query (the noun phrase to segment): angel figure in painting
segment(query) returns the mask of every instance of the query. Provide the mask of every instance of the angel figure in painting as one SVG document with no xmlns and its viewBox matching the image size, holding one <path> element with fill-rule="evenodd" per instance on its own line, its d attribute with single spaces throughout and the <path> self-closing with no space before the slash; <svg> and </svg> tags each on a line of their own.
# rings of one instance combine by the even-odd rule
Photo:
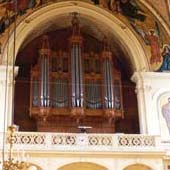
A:
<svg viewBox="0 0 170 170">
<path fill-rule="evenodd" d="M 161 52 L 160 48 L 161 46 L 161 39 L 160 32 L 158 28 L 156 22 L 155 25 L 156 29 L 151 29 L 147 32 L 143 30 L 145 29 L 140 28 L 136 25 L 133 23 L 131 23 L 131 25 L 136 32 L 141 36 L 144 41 L 146 45 L 150 45 L 151 53 L 150 62 L 151 66 L 153 64 L 157 64 L 161 62 L 161 57 L 162 59 Z"/>
<path fill-rule="evenodd" d="M 147 35 L 146 33 L 144 38 L 148 41 L 151 48 L 151 52 L 150 63 L 151 64 L 157 63 L 156 64 L 161 62 L 161 54 L 160 47 L 159 38 L 156 34 L 156 33 L 154 29 L 150 29 L 148 34 Z"/>
<path fill-rule="evenodd" d="M 135 0 L 116 0 L 116 4 L 117 6 L 118 12 L 120 12 L 125 16 L 129 18 L 131 20 L 136 20 L 134 19 L 141 21 L 141 22 L 145 21 L 146 17 L 143 10 L 139 7 Z"/>
<path fill-rule="evenodd" d="M 168 99 L 168 102 L 162 106 L 162 114 L 166 122 L 167 128 L 168 126 L 169 134 L 170 132 L 170 96 Z"/>
<path fill-rule="evenodd" d="M 169 71 L 170 73 L 170 46 L 167 44 L 166 43 L 163 47 L 162 58 L 163 56 L 163 61 L 161 66 L 158 70 L 158 72 L 160 72 Z"/>
</svg>

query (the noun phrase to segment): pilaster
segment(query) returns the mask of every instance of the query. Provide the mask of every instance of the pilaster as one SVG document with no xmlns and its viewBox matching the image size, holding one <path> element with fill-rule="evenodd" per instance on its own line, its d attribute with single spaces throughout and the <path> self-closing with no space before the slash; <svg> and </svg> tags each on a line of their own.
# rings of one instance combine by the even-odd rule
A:
<svg viewBox="0 0 170 170">
<path fill-rule="evenodd" d="M 7 129 L 5 128 L 12 123 L 12 101 L 13 79 L 13 67 L 11 66 L 0 65 L 0 116 L 0 132 L 2 132 Z M 18 71 L 18 69 L 16 66 L 15 69 L 15 77 Z"/>
</svg>

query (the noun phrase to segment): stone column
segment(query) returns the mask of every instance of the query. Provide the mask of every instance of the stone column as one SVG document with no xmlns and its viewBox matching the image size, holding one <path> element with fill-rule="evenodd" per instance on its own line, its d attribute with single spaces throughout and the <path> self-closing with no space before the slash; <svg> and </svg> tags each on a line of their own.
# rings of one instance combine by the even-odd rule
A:
<svg viewBox="0 0 170 170">
<path fill-rule="evenodd" d="M 144 90 L 141 74 L 137 72 L 135 72 L 132 77 L 131 80 L 136 83 L 136 89 L 135 91 L 137 95 L 138 109 L 139 123 L 140 129 L 140 133 L 143 134 L 147 134 L 147 126 L 146 121 L 147 123 L 146 118 L 146 103 L 145 99 Z"/>
<path fill-rule="evenodd" d="M 0 116 L 0 132 L 2 132 L 7 129 L 5 128 L 12 123 L 12 97 L 13 81 L 12 83 L 13 75 L 12 77 L 13 68 L 12 66 L 0 65 Z M 15 77 L 19 68 L 15 67 Z M 7 69 L 8 67 L 8 71 Z"/>
</svg>

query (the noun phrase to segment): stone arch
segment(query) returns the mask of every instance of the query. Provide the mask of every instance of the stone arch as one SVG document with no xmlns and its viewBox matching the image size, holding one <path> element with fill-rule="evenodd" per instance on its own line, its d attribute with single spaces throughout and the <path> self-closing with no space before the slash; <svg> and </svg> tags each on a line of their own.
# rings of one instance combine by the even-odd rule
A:
<svg viewBox="0 0 170 170">
<path fill-rule="evenodd" d="M 67 2 L 60 2 L 49 5 L 37 10 L 24 19 L 23 21 L 19 23 L 16 29 L 16 54 L 17 54 L 21 46 L 27 37 L 31 34 L 33 30 L 47 22 L 47 20 L 53 19 L 55 17 L 59 17 L 67 13 L 67 14 L 73 12 L 77 12 L 99 23 L 101 23 L 107 27 L 108 27 L 109 32 L 115 36 L 125 50 L 128 56 L 133 68 L 133 71 L 138 70 L 138 71 L 144 69 L 148 71 L 149 71 L 149 65 L 147 59 L 146 54 L 142 45 L 137 38 L 131 29 L 126 25 L 118 19 L 111 13 L 101 8 L 91 4 L 83 2 L 78 1 L 74 2 L 70 1 L 65 1 Z M 13 35 L 12 33 L 9 39 L 9 63 L 12 64 L 13 40 Z M 7 55 L 6 57 L 7 51 L 7 47 L 6 45 L 3 55 L 2 65 L 6 63 Z"/>
<path fill-rule="evenodd" d="M 154 9 L 152 5 L 151 5 L 145 0 L 139 0 L 139 2 L 145 6 L 155 17 L 162 25 L 170 37 L 170 31 L 169 27 L 168 27 L 166 22 L 165 21 L 158 12 Z"/>
<path fill-rule="evenodd" d="M 43 170 L 43 168 L 42 168 L 38 165 L 33 163 L 29 163 L 29 165 L 28 170 Z"/>
<path fill-rule="evenodd" d="M 122 170 L 137 170 L 135 169 L 140 170 L 152 170 L 151 167 L 148 166 L 143 164 L 132 164 L 134 165 L 129 165 Z"/>
<path fill-rule="evenodd" d="M 38 27 L 45 23 L 48 19 L 52 19 L 55 17 L 59 17 L 67 13 L 74 12 L 76 11 L 85 16 L 96 20 L 97 22 L 101 22 L 102 24 L 107 26 L 109 30 L 120 42 L 126 51 L 129 56 L 130 61 L 133 67 L 133 71 L 139 71 L 143 70 L 148 71 L 150 70 L 146 54 L 144 48 L 132 30 L 126 25 L 112 14 L 104 9 L 88 3 L 77 1 L 66 1 L 64 2 L 59 2 L 52 4 L 46 6 L 42 8 L 35 11 L 25 18 L 17 25 L 16 36 L 16 54 L 17 54 L 23 43 L 26 39 L 32 33 L 33 29 Z M 3 51 L 2 58 L 3 56 L 2 64 L 6 65 L 7 57 L 7 49 L 9 49 L 9 63 L 12 64 L 13 58 L 12 60 L 13 52 L 13 33 L 11 33 L 9 40 L 9 45 L 10 46 L 6 45 Z M 141 3 L 148 8 L 161 23 L 170 36 L 170 31 L 166 24 L 156 11 L 147 3 L 143 0 L 140 0 Z M 9 114 L 8 117 L 12 117 Z"/>
<path fill-rule="evenodd" d="M 95 163 L 87 162 L 73 162 L 75 163 L 70 163 L 62 166 L 57 169 L 60 170 L 68 170 L 72 169 L 77 170 L 79 169 L 84 170 L 97 170 L 95 169 L 102 170 L 107 170 L 107 168 L 101 165 Z"/>
</svg>

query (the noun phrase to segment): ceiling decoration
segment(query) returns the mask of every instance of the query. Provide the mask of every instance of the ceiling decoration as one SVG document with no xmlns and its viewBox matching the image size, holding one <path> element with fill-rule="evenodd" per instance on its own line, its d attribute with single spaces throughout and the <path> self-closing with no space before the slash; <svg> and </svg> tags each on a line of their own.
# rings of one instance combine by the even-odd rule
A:
<svg viewBox="0 0 170 170">
<path fill-rule="evenodd" d="M 164 29 L 161 25 L 162 25 L 150 11 L 145 7 L 141 1 L 129 0 L 108 0 L 104 1 L 96 0 L 83 0 L 86 2 L 96 5 L 106 10 L 111 13 L 126 24 L 129 28 L 133 30 L 136 35 L 141 42 L 147 54 L 147 59 L 151 69 L 151 71 L 169 71 L 169 66 L 166 68 L 160 65 L 165 65 L 163 60 L 163 56 L 161 53 L 164 49 L 165 43 L 167 48 L 170 44 L 169 39 Z M 80 14 L 82 31 L 86 33 L 91 35 L 97 39 L 101 41 L 103 34 L 109 38 L 112 43 L 112 47 L 118 56 L 117 49 L 119 45 L 122 49 L 121 40 L 114 38 L 117 37 L 113 35 L 109 35 L 109 31 L 107 27 L 98 22 L 91 18 L 87 18 L 81 14 Z M 45 22 L 34 28 L 30 34 L 29 38 L 27 38 L 21 48 L 22 48 L 28 43 L 35 38 L 47 32 L 58 30 L 70 27 L 70 14 L 66 14 L 56 18 L 55 16 L 49 20 Z M 2 34 L 9 25 L 12 20 L 14 13 L 13 14 L 14 6 L 13 1 L 11 0 L 6 5 L 5 1 L 1 0 L 0 5 L 1 10 L 0 13 L 0 34 Z M 37 10 L 37 8 L 45 6 L 48 1 L 50 5 L 59 1 L 48 0 L 46 1 L 33 0 L 29 0 L 21 1 L 23 0 L 18 0 L 18 16 L 22 16 L 30 12 L 34 12 L 31 10 Z M 7 7 L 10 18 L 10 22 L 8 17 L 7 19 L 7 12 L 3 8 Z M 128 52 L 124 51 L 125 59 Z M 151 28 L 153 31 L 153 35 L 151 35 Z M 157 40 L 155 44 L 154 43 L 153 39 Z M 30 21 L 26 20 L 24 21 L 29 23 Z"/>
</svg>

